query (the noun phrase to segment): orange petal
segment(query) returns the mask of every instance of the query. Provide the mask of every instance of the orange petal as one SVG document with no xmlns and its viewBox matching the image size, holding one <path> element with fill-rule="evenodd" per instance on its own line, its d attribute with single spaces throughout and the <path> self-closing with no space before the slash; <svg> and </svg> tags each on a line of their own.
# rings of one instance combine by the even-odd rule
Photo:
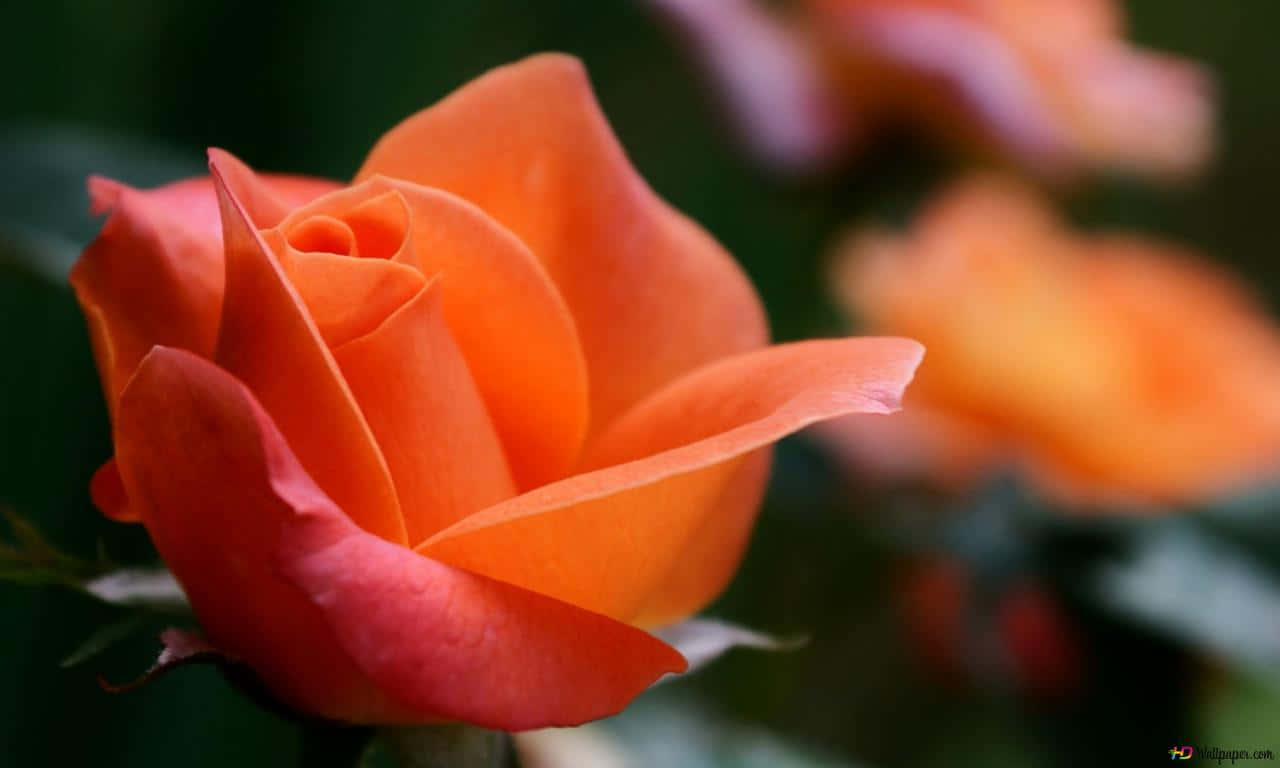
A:
<svg viewBox="0 0 1280 768">
<path fill-rule="evenodd" d="M 713 501 L 698 528 L 691 533 L 683 549 L 675 555 L 671 568 L 637 612 L 632 624 L 649 627 L 665 627 L 692 615 L 709 603 L 728 586 L 745 552 L 767 486 L 772 455 L 771 446 L 748 453 L 724 483 L 720 495 Z"/>
<path fill-rule="evenodd" d="M 448 327 L 466 359 L 505 446 L 510 468 L 519 488 L 528 489 L 564 477 L 578 459 L 589 423 L 587 366 L 572 315 L 540 263 L 516 237 L 473 206 L 449 194 L 407 183 L 374 179 L 398 191 L 411 211 L 414 259 L 425 274 L 443 275 L 443 308 Z"/>
<path fill-rule="evenodd" d="M 225 183 L 250 216 L 251 221 L 260 229 L 274 227 L 293 209 L 325 194 L 341 188 L 336 182 L 306 177 L 286 175 L 259 175 L 232 154 L 217 148 L 209 148 L 208 154 L 211 161 L 216 161 L 220 169 Z"/>
<path fill-rule="evenodd" d="M 142 190 L 94 176 L 88 181 L 92 213 L 112 212 L 103 229 L 72 270 L 71 283 L 88 321 L 91 337 L 109 408 L 114 409 L 115 400 L 140 358 L 156 343 L 184 348 L 205 356 L 211 355 L 215 344 L 224 283 L 220 220 L 213 186 L 208 178 L 190 179 L 151 190 Z M 330 181 L 298 177 L 267 176 L 253 179 L 254 185 L 272 198 L 296 205 L 336 186 Z"/>
<path fill-rule="evenodd" d="M 446 327 L 441 308 L 441 284 L 447 277 L 420 290 L 418 295 L 396 311 L 375 330 L 332 351 L 387 460 L 397 490 L 409 542 L 417 543 L 464 517 L 515 495 L 515 488 L 495 429 L 465 362 Z"/>
<path fill-rule="evenodd" d="M 901 339 L 849 339 L 784 345 L 737 356 L 706 367 L 679 380 L 635 407 L 602 436 L 585 467 L 604 467 L 535 490 L 470 517 L 429 539 L 417 549 L 437 559 L 629 622 L 653 616 L 671 619 L 674 605 L 691 611 L 709 600 L 722 579 L 720 570 L 692 583 L 699 593 L 668 595 L 657 593 L 669 578 L 682 585 L 692 581 L 677 573 L 677 557 L 688 549 L 717 563 L 718 546 L 738 550 L 721 558 L 736 561 L 743 537 L 731 520 L 715 531 L 703 526 L 733 479 L 753 483 L 750 453 L 813 422 L 855 412 L 893 411 L 923 352 L 918 344 Z M 729 496 L 740 515 L 752 515 L 755 510 Z"/>
<path fill-rule="evenodd" d="M 562 55 L 542 55 L 490 72 L 390 131 L 373 149 L 357 177 L 358 181 L 379 174 L 443 189 L 472 201 L 522 239 L 545 266 L 576 320 L 589 372 L 593 434 L 601 431 L 620 412 L 680 375 L 713 360 L 760 346 L 768 338 L 762 309 L 748 281 L 729 255 L 705 232 L 659 199 L 630 165 L 600 111 L 580 63 Z"/>
<path fill-rule="evenodd" d="M 410 267 L 380 259 L 359 259 L 327 253 L 303 253 L 282 243 L 280 248 L 274 248 L 285 272 L 305 304 L 322 338 L 332 348 L 340 345 L 373 331 L 394 312 L 423 290 L 427 282 L 419 272 Z M 273 231 L 264 238 L 269 241 L 275 239 Z"/>
<path fill-rule="evenodd" d="M 405 531 L 390 473 L 367 424 L 309 314 L 241 206 L 222 182 L 221 161 L 215 157 L 211 162 L 225 234 L 226 288 L 215 361 L 248 385 L 279 426 L 309 473 L 333 500 L 350 513 L 361 527 L 394 542 L 405 543 Z"/>
<path fill-rule="evenodd" d="M 253 666 L 273 691 L 303 712 L 337 720 L 374 723 L 460 721 L 503 730 L 575 724 L 613 714 L 661 674 L 682 671 L 686 663 L 673 649 L 643 632 L 555 601 L 443 565 L 359 530 L 312 482 L 252 393 L 225 371 L 188 353 L 158 347 L 143 361 L 122 398 L 117 427 L 121 473 L 162 555 L 183 585 L 210 641 Z"/>
<path fill-rule="evenodd" d="M 446 279 L 442 298 L 445 319 L 470 368 L 502 440 L 517 487 L 533 487 L 563 477 L 578 459 L 587 428 L 588 415 L 586 366 L 572 317 L 540 263 L 516 237 L 468 202 L 444 192 L 376 176 L 366 182 L 319 199 L 295 211 L 279 225 L 291 239 L 311 234 L 302 228 L 335 226 L 316 222 L 340 221 L 354 239 L 362 261 L 379 261 L 362 269 L 416 268 L 429 277 L 440 273 Z M 333 305 L 339 313 L 364 315 L 347 294 L 346 281 L 325 281 L 336 290 Z M 313 300 L 311 287 L 300 290 L 318 320 L 322 313 Z M 345 235 L 333 231 L 324 238 L 338 240 Z M 366 297 L 379 304 L 390 295 Z M 341 260 L 350 270 L 354 260 Z M 381 262 L 379 255 L 395 263 Z"/>
</svg>

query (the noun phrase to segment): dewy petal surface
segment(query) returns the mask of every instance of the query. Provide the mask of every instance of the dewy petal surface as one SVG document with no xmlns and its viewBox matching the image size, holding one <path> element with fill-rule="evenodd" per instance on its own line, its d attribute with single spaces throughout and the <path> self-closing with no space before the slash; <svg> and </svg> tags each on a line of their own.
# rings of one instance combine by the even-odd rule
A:
<svg viewBox="0 0 1280 768">
<path fill-rule="evenodd" d="M 463 517 L 515 495 L 515 488 L 496 432 L 465 361 L 445 326 L 441 304 L 445 276 L 427 286 L 372 332 L 334 349 L 334 355 L 387 460 L 397 491 L 409 542 L 420 542 Z"/>
<path fill-rule="evenodd" d="M 224 231 L 226 267 L 226 288 L 215 362 L 248 385 L 282 431 L 305 468 L 323 490 L 363 528 L 395 543 L 407 542 L 391 473 L 340 371 L 300 298 L 241 206 L 222 183 L 219 160 L 215 157 L 210 166 L 215 178 Z"/>
<path fill-rule="evenodd" d="M 589 373 L 592 434 L 601 431 L 623 410 L 679 376 L 713 360 L 761 346 L 768 338 L 762 309 L 748 281 L 731 257 L 706 233 L 655 195 L 630 165 L 594 99 L 585 73 L 577 60 L 561 55 L 541 55 L 488 73 L 390 131 L 376 144 L 356 178 L 360 181 L 379 174 L 445 190 L 470 200 L 517 235 L 543 263 L 575 318 Z"/>
<path fill-rule="evenodd" d="M 251 664 L 278 695 L 305 712 L 344 721 L 382 723 L 457 720 L 507 730 L 580 723 L 615 713 L 660 675 L 685 669 L 681 655 L 652 636 L 609 619 L 430 560 L 358 529 L 310 479 L 269 417 L 245 386 L 216 365 L 179 350 L 157 348 L 143 361 L 122 398 L 117 425 L 118 454 L 123 477 L 160 552 L 182 584 L 212 642 Z"/>
<path fill-rule="evenodd" d="M 583 465 L 587 471 L 489 508 L 439 533 L 417 549 L 433 557 L 627 622 L 657 617 L 673 620 L 676 609 L 692 611 L 708 600 L 721 585 L 725 563 L 736 561 L 746 534 L 730 525 L 724 530 L 703 525 L 726 497 L 740 515 L 755 514 L 750 487 L 736 500 L 728 489 L 730 479 L 756 484 L 763 465 L 743 470 L 754 461 L 751 453 L 813 422 L 851 413 L 886 413 L 894 410 L 923 353 L 918 343 L 901 339 L 843 339 L 776 346 L 717 362 L 678 380 L 619 419 Z M 715 563 L 703 580 L 679 573 L 677 557 L 687 549 Z M 678 595 L 658 595 L 668 579 L 691 592 Z M 717 545 L 737 552 L 722 556 Z"/>
</svg>

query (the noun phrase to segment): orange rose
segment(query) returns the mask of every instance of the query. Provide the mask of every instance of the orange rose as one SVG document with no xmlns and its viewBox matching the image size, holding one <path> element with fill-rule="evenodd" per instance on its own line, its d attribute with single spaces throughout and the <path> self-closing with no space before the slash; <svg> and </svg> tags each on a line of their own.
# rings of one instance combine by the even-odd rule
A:
<svg viewBox="0 0 1280 768">
<path fill-rule="evenodd" d="M 1225 275 L 1174 247 L 1126 236 L 1072 234 L 1025 188 L 991 179 L 973 179 L 956 187 L 930 208 L 909 237 L 864 233 L 848 247 L 836 282 L 841 297 L 872 329 L 913 335 L 931 350 L 900 416 L 878 424 L 851 418 L 825 432 L 856 453 L 954 481 L 971 482 L 1007 462 L 1026 468 L 1047 492 L 1071 501 L 1176 503 L 1208 499 L 1260 481 L 1280 467 L 1280 337 L 1247 291 Z"/>
<path fill-rule="evenodd" d="M 1056 173 L 1091 167 L 1115 167 L 1142 173 L 1177 176 L 1200 169 L 1211 155 L 1213 127 L 1212 85 L 1205 73 L 1190 62 L 1130 46 L 1124 39 L 1122 11 L 1117 0 L 805 0 L 781 18 L 766 13 L 760 0 L 651 0 L 671 14 L 691 36 L 724 85 L 749 138 L 773 160 L 784 165 L 811 165 L 832 158 L 854 138 L 881 124 L 905 120 L 920 123 L 946 139 L 992 149 L 1035 170 Z"/>
<path fill-rule="evenodd" d="M 680 653 L 638 628 L 681 620 L 722 590 L 741 556 L 767 474 L 770 442 L 807 424 L 844 413 L 892 411 L 922 352 L 915 342 L 892 339 L 827 341 L 769 347 L 759 300 L 733 261 L 705 232 L 660 201 L 627 164 L 575 60 L 542 55 L 492 72 L 390 131 L 373 149 L 352 185 L 255 174 L 224 151 L 210 151 L 211 176 L 144 192 L 97 179 L 90 184 L 95 208 L 113 213 L 74 271 L 113 418 L 116 456 L 93 479 L 94 499 L 109 516 L 144 523 L 215 645 L 250 664 L 279 696 L 304 712 L 354 722 L 464 721 L 504 730 L 577 723 L 614 713 L 657 677 L 686 667 Z"/>
</svg>

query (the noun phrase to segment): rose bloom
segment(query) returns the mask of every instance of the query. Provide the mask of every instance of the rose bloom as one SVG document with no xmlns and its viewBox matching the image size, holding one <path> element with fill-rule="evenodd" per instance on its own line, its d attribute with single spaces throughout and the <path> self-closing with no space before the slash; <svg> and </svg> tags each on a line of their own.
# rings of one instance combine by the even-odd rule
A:
<svg viewBox="0 0 1280 768">
<path fill-rule="evenodd" d="M 851 457 L 908 475 L 923 475 L 954 487 L 971 486 L 1007 465 L 1023 470 L 1048 496 L 1069 503 L 1177 504 L 1209 500 L 1266 480 L 1280 467 L 1280 336 L 1247 290 L 1228 276 L 1174 246 L 1126 235 L 1072 233 L 1032 192 L 1008 181 L 985 177 L 966 180 L 940 196 L 906 235 L 865 232 L 854 236 L 841 253 L 834 286 L 845 305 L 872 330 L 913 335 L 930 349 L 901 414 L 878 423 L 852 417 L 821 431 Z"/>
<path fill-rule="evenodd" d="M 785 167 L 814 167 L 832 159 L 859 137 L 886 123 L 912 122 L 950 141 L 1008 157 L 1032 170 L 1055 175 L 1099 166 L 1162 176 L 1182 176 L 1203 167 L 1212 151 L 1213 103 L 1211 79 L 1195 64 L 1132 46 L 1124 40 L 1124 20 L 1119 0 L 802 0 L 785 4 L 785 13 L 768 13 L 759 0 L 652 0 L 678 23 L 720 81 L 747 138 L 771 161 Z"/>
<path fill-rule="evenodd" d="M 892 411 L 922 352 L 917 343 L 899 339 L 834 340 L 768 347 L 763 309 L 745 276 L 715 240 L 660 200 L 633 171 L 599 111 L 579 63 L 548 54 L 493 71 L 393 129 L 376 144 L 350 186 L 309 178 L 257 174 L 225 152 L 210 150 L 211 175 L 145 191 L 97 178 L 89 182 L 94 210 L 112 214 L 71 275 L 88 323 L 114 427 L 115 458 L 96 473 L 91 488 L 97 506 L 114 519 L 142 522 L 183 587 L 211 643 L 252 667 L 282 700 L 305 713 L 352 722 L 465 722 L 510 730 L 586 721 L 614 713 L 659 676 L 687 666 L 680 653 L 641 628 L 671 624 L 699 610 L 724 588 L 741 557 L 766 479 L 771 442 L 814 421 L 849 413 Z"/>
</svg>

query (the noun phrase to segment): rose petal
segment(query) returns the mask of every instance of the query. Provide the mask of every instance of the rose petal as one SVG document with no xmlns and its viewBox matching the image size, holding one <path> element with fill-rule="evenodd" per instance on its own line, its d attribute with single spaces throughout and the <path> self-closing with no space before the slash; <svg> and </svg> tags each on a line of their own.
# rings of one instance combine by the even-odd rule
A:
<svg viewBox="0 0 1280 768">
<path fill-rule="evenodd" d="M 587 365 L 572 314 L 540 262 L 519 239 L 473 205 L 448 193 L 394 180 L 374 178 L 373 184 L 385 184 L 401 193 L 411 212 L 414 251 L 418 266 L 426 274 L 441 274 L 444 280 L 443 305 L 446 320 L 473 373 L 504 444 L 511 470 L 520 489 L 535 487 L 565 476 L 579 458 L 589 421 Z"/>
<path fill-rule="evenodd" d="M 221 227 L 213 185 L 208 178 L 185 180 L 151 190 L 138 190 L 108 179 L 91 177 L 88 184 L 93 214 L 112 212 L 101 232 L 74 267 L 69 279 L 85 315 L 109 410 L 114 411 L 117 396 L 143 355 L 156 343 L 186 349 L 208 357 L 214 353 L 224 282 Z M 95 475 L 90 489 L 96 505 L 108 516 L 120 521 L 134 521 L 113 466 L 108 462 Z M 332 181 L 300 177 L 266 176 L 254 181 L 273 196 L 298 204 L 336 186 Z"/>
<path fill-rule="evenodd" d="M 515 489 L 498 436 L 465 361 L 446 327 L 441 306 L 447 275 L 422 290 L 373 331 L 332 351 L 387 461 L 396 487 L 409 542 L 417 543 L 466 516 L 515 495 Z"/>
<path fill-rule="evenodd" d="M 361 531 L 313 484 L 268 416 L 245 387 L 217 366 L 182 351 L 158 348 L 145 359 L 123 397 L 117 424 L 120 466 L 131 495 L 146 505 L 142 514 L 159 550 L 184 586 L 212 643 L 252 665 L 278 695 L 306 712 L 340 720 L 383 723 L 458 720 L 506 730 L 579 723 L 614 713 L 661 674 L 682 671 L 685 661 L 669 647 L 643 632 L 573 607 L 443 565 Z"/>
<path fill-rule="evenodd" d="M 274 227 L 292 210 L 326 194 L 341 188 L 340 184 L 332 181 L 292 175 L 260 175 L 229 152 L 216 148 L 209 148 L 208 153 L 211 162 L 216 161 L 225 183 L 249 215 L 255 226 L 262 229 Z"/>
<path fill-rule="evenodd" d="M 684 619 L 708 604 L 728 586 L 744 554 L 761 505 L 769 478 L 772 450 L 768 447 L 755 450 L 736 463 L 732 473 L 725 481 L 718 497 L 710 503 L 697 528 L 693 530 L 684 546 L 672 557 L 670 569 L 637 611 L 632 622 L 638 626 L 662 627 Z"/>
<path fill-rule="evenodd" d="M 302 253 L 288 245 L 280 244 L 276 251 L 283 269 L 304 303 L 325 343 L 332 349 L 373 331 L 391 315 L 424 289 L 426 281 L 418 271 L 404 265 L 378 259 L 359 259 L 327 253 Z M 274 232 L 263 238 L 270 241 Z"/>
<path fill-rule="evenodd" d="M 727 536 L 702 525 L 727 491 L 726 484 L 755 451 L 815 421 L 857 412 L 893 411 L 923 352 L 917 343 L 898 339 L 846 339 L 782 345 L 726 359 L 682 378 L 634 408 L 603 436 L 585 467 L 602 467 L 538 489 L 479 513 L 439 533 L 417 549 L 433 557 L 627 622 L 658 615 L 671 620 L 671 605 L 691 610 L 712 597 L 721 575 L 717 573 L 689 588 L 708 591 L 679 595 L 657 594 L 668 578 L 690 584 L 678 575 L 676 559 L 688 547 L 704 556 L 735 548 L 734 554 L 711 558 L 711 562 L 736 560 L 742 544 L 742 533 Z M 754 514 L 754 507 L 738 506 L 739 514 Z"/>
<path fill-rule="evenodd" d="M 151 190 L 137 190 L 114 181 L 93 177 L 88 181 L 93 213 L 112 212 L 103 228 L 71 271 L 70 281 L 88 321 L 90 334 L 109 409 L 114 410 L 116 399 L 140 359 L 155 343 L 184 348 L 203 355 L 211 355 L 216 338 L 223 285 L 221 240 L 215 196 L 207 179 L 191 179 Z"/>
<path fill-rule="evenodd" d="M 619 412 L 678 376 L 712 360 L 761 346 L 767 337 L 762 308 L 746 278 L 728 254 L 701 229 L 660 200 L 631 167 L 598 108 L 581 65 L 567 56 L 542 55 L 490 72 L 390 131 L 374 148 L 356 178 L 362 180 L 378 174 L 440 188 L 470 200 L 517 235 L 543 263 L 575 318 L 589 373 L 593 433 L 603 430 Z"/>
<path fill-rule="evenodd" d="M 318 485 L 363 528 L 398 544 L 407 541 L 391 475 L 367 424 L 314 323 L 245 212 L 222 182 L 222 155 L 210 159 L 225 233 L 226 289 L 215 361 L 249 386 L 288 439 L 289 443 Z"/>
<path fill-rule="evenodd" d="M 587 374 L 573 318 L 540 263 L 517 238 L 470 203 L 445 192 L 378 176 L 349 189 L 321 198 L 294 213 L 280 225 L 286 231 L 318 216 L 336 217 L 351 226 L 365 257 L 375 237 L 381 237 L 382 249 L 395 262 L 385 267 L 417 268 L 426 276 L 443 275 L 443 316 L 473 375 L 503 443 L 517 487 L 530 488 L 565 476 L 579 456 L 588 421 Z M 333 307 L 345 314 L 356 312 L 338 290 Z M 317 317 L 328 314 L 312 301 L 310 288 L 300 291 Z M 390 245 L 399 215 L 405 217 L 394 252 Z M 365 267 L 348 258 L 345 268 L 374 270 L 379 264 Z M 342 289 L 347 281 L 328 283 Z"/>
<path fill-rule="evenodd" d="M 99 467 L 91 477 L 89 490 L 92 501 L 103 515 L 118 522 L 139 522 L 137 514 L 129 508 L 128 501 L 114 457 Z"/>
</svg>

